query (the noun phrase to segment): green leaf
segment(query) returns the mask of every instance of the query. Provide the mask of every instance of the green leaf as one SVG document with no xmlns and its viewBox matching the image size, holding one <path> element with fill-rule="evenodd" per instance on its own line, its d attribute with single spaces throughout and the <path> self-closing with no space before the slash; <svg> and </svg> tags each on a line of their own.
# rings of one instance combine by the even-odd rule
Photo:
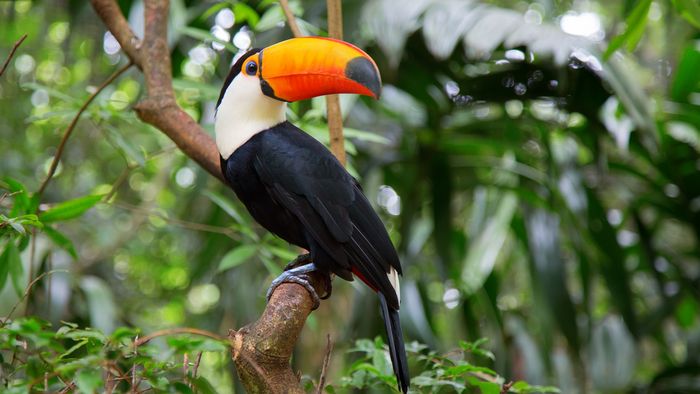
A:
<svg viewBox="0 0 700 394">
<path fill-rule="evenodd" d="M 140 330 L 136 328 L 128 327 L 119 327 L 113 332 L 110 338 L 113 340 L 118 342 L 124 339 L 128 339 L 130 341 L 139 334 Z"/>
<path fill-rule="evenodd" d="M 49 96 L 53 97 L 66 102 L 69 103 L 77 104 L 81 102 L 81 100 L 66 94 L 56 89 L 38 83 L 32 82 L 28 82 L 21 85 L 23 89 L 39 90 L 43 90 L 47 92 Z"/>
<path fill-rule="evenodd" d="M 678 305 L 675 311 L 676 319 L 681 327 L 685 329 L 690 329 L 694 324 L 698 317 L 700 311 L 700 307 L 697 300 L 693 297 L 687 295 Z"/>
<path fill-rule="evenodd" d="M 40 220 L 45 223 L 49 223 L 59 221 L 63 221 L 81 216 L 85 212 L 96 204 L 102 199 L 103 195 L 89 195 L 60 203 L 39 215 Z"/>
<path fill-rule="evenodd" d="M 2 292 L 6 282 L 9 272 L 9 264 L 8 260 L 9 254 L 9 249 L 13 242 L 8 243 L 0 256 L 0 292 Z"/>
<path fill-rule="evenodd" d="M 204 352 L 218 352 L 227 350 L 227 346 L 222 342 L 214 339 L 204 338 L 187 335 L 180 335 L 176 337 L 169 337 L 166 339 L 167 345 L 179 353 Z"/>
<path fill-rule="evenodd" d="M 90 394 L 95 393 L 103 384 L 101 373 L 101 370 L 96 368 L 87 368 L 82 370 L 77 374 L 75 382 L 79 389 L 81 393 Z"/>
<path fill-rule="evenodd" d="M 700 73 L 697 72 L 700 68 L 700 48 L 693 44 L 685 46 L 675 71 L 675 75 L 670 88 L 670 95 L 673 100 L 679 102 L 688 102 L 691 93 L 697 88 L 700 81 Z"/>
<path fill-rule="evenodd" d="M 369 142 L 387 145 L 390 143 L 389 139 L 381 135 L 377 134 L 373 132 L 356 129 L 352 128 L 344 127 L 343 130 L 345 137 L 351 138 L 355 138 L 361 141 Z"/>
<path fill-rule="evenodd" d="M 14 242 L 9 242 L 0 261 L 6 263 L 12 282 L 13 286 L 18 296 L 21 297 L 23 293 L 24 289 L 23 273 L 24 273 L 23 267 L 18 248 L 17 247 Z"/>
<path fill-rule="evenodd" d="M 73 244 L 71 240 L 61 233 L 55 229 L 46 225 L 43 229 L 44 233 L 59 247 L 65 250 L 75 259 L 77 259 L 77 253 Z"/>
<path fill-rule="evenodd" d="M 81 278 L 79 285 L 86 297 L 91 325 L 101 331 L 109 334 L 114 330 L 114 326 L 117 319 L 117 308 L 111 288 L 104 280 L 98 277 L 86 275 Z"/>
<path fill-rule="evenodd" d="M 265 11 L 262 16 L 256 24 L 255 30 L 259 32 L 269 30 L 277 26 L 280 22 L 284 22 L 286 19 L 282 9 L 278 4 L 274 4 Z M 299 15 L 293 11 L 294 15 Z"/>
<path fill-rule="evenodd" d="M 495 360 L 495 356 L 491 351 L 481 348 L 481 345 L 485 344 L 489 340 L 486 338 L 481 338 L 474 342 L 460 341 L 459 346 L 467 352 L 487 358 L 492 359 L 490 360 Z"/>
<path fill-rule="evenodd" d="M 257 245 L 240 245 L 227 253 L 222 259 L 218 267 L 218 271 L 222 271 L 227 270 L 242 264 L 249 260 L 252 256 L 256 254 L 258 248 Z"/>
<path fill-rule="evenodd" d="M 545 386 L 531 385 L 524 381 L 517 381 L 512 385 L 511 390 L 520 393 L 558 393 L 561 391 L 557 387 L 551 386 Z"/>
<path fill-rule="evenodd" d="M 196 90 L 200 94 L 202 99 L 215 100 L 217 99 L 220 93 L 220 87 L 217 87 L 211 84 L 207 84 L 202 82 L 178 78 L 174 78 L 173 81 L 173 86 L 176 91 L 189 90 L 189 89 Z"/>
<path fill-rule="evenodd" d="M 21 182 L 9 177 L 5 177 L 1 179 L 0 187 L 5 188 L 13 194 L 14 202 L 13 207 L 9 214 L 11 216 L 17 216 L 31 211 L 31 204 L 25 186 Z"/>
<path fill-rule="evenodd" d="M 248 24 L 251 29 L 255 29 L 256 26 L 260 19 L 259 15 L 254 9 L 247 5 L 242 2 L 236 2 L 233 9 L 234 15 L 235 15 L 236 23 L 245 22 Z"/>
<path fill-rule="evenodd" d="M 230 199 L 227 198 L 221 194 L 213 191 L 208 190 L 202 193 L 223 210 L 240 224 L 247 224 L 246 222 L 232 203 Z"/>
<path fill-rule="evenodd" d="M 700 30 L 700 3 L 696 0 L 672 0 L 675 7 L 681 16 L 694 26 Z"/>
<path fill-rule="evenodd" d="M 506 192 L 498 195 L 498 205 L 494 212 L 490 214 L 487 220 L 479 231 L 472 234 L 472 239 L 462 264 L 461 271 L 461 277 L 466 294 L 472 294 L 481 288 L 484 282 L 492 272 L 497 261 L 502 252 L 507 252 L 506 242 L 512 220 L 518 206 L 518 199 L 515 193 Z M 477 211 L 476 215 L 484 214 Z"/>
<path fill-rule="evenodd" d="M 475 381 L 477 382 L 472 382 L 472 384 L 478 387 L 479 387 L 481 394 L 497 394 L 501 393 L 501 387 L 499 384 L 491 382 L 481 381 Z"/>
<path fill-rule="evenodd" d="M 190 377 L 189 380 L 196 390 L 197 393 L 206 394 L 216 394 L 217 391 L 211 384 L 207 379 L 201 376 L 199 376 L 194 378 Z"/>
<path fill-rule="evenodd" d="M 143 151 L 132 145 L 132 142 L 125 138 L 120 130 L 113 126 L 107 124 L 103 129 L 106 133 L 107 138 L 121 151 L 122 155 L 141 166 L 145 166 L 145 159 Z"/>
<path fill-rule="evenodd" d="M 639 1 L 626 20 L 627 26 L 624 32 L 620 35 L 614 38 L 608 46 L 604 54 L 604 58 L 606 59 L 613 53 L 623 45 L 626 44 L 628 51 L 633 51 L 643 34 L 646 26 L 647 18 L 652 1 L 653 0 L 643 0 Z"/>
<path fill-rule="evenodd" d="M 576 311 L 567 285 L 565 263 L 561 245 L 560 217 L 543 209 L 536 209 L 526 214 L 526 226 L 528 230 L 528 244 L 532 262 L 530 266 L 534 289 L 538 297 L 548 308 L 553 319 L 575 352 L 579 352 L 580 344 L 578 329 L 576 322 Z"/>
<path fill-rule="evenodd" d="M 196 39 L 207 42 L 216 42 L 222 45 L 229 51 L 234 54 L 238 52 L 238 49 L 234 45 L 227 41 L 222 40 L 216 37 L 208 31 L 194 28 L 190 27 L 185 27 L 180 30 L 182 34 L 183 34 Z"/>
<path fill-rule="evenodd" d="M 277 247 L 272 245 L 266 245 L 264 250 L 271 252 L 275 256 L 279 258 L 284 260 L 289 261 L 293 260 L 299 256 L 289 249 Z"/>
</svg>

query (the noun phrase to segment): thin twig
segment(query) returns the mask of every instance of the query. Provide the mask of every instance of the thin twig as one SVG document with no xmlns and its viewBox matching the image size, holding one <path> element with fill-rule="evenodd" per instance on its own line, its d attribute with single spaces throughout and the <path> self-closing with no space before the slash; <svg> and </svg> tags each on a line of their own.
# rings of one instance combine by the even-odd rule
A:
<svg viewBox="0 0 700 394">
<path fill-rule="evenodd" d="M 32 287 L 45 276 L 60 272 L 65 273 L 69 273 L 69 271 L 64 269 L 55 269 L 57 270 L 47 271 L 43 273 L 29 283 L 24 293 L 20 299 L 15 303 L 10 311 L 4 319 L 0 323 L 0 327 L 4 327 L 9 319 L 12 315 L 16 309 L 23 301 L 27 297 L 30 292 Z"/>
<path fill-rule="evenodd" d="M 0 70 L 0 76 L 2 76 L 3 75 L 11 60 L 19 46 L 20 46 L 27 37 L 27 34 L 24 34 L 14 45 L 3 65 L 1 69 Z"/>
<path fill-rule="evenodd" d="M 182 334 L 189 334 L 203 336 L 211 338 L 217 340 L 224 341 L 228 339 L 215 333 L 202 329 L 182 327 L 177 327 L 179 328 L 174 328 L 159 330 L 141 338 L 134 339 L 134 346 L 137 347 L 142 345 L 157 337 L 164 336 Z"/>
<path fill-rule="evenodd" d="M 111 202 L 110 205 L 137 213 L 157 217 L 173 225 L 192 230 L 221 234 L 226 236 L 234 240 L 239 240 L 240 236 L 235 231 L 230 228 L 199 223 L 186 221 L 168 217 L 157 212 L 142 208 L 142 207 L 120 202 Z"/>
<path fill-rule="evenodd" d="M 316 393 L 321 394 L 324 388 L 326 380 L 327 372 L 333 347 L 333 344 L 331 340 L 330 334 L 327 334 L 327 344 L 326 351 L 323 362 L 322 367 L 320 378 L 319 377 L 319 382 Z"/>
<path fill-rule="evenodd" d="M 30 248 L 29 261 L 28 278 L 28 282 L 27 286 L 30 287 L 33 279 L 34 273 L 34 261 L 36 253 L 36 236 L 37 232 L 36 228 L 33 228 L 31 234 Z M 29 315 L 30 311 L 30 304 L 29 297 L 27 297 L 27 302 L 25 306 L 24 314 L 25 316 Z"/>
<path fill-rule="evenodd" d="M 196 378 L 197 376 L 198 370 L 201 360 L 203 352 L 201 351 L 199 352 L 198 352 L 195 363 L 193 369 L 193 378 Z"/>
<path fill-rule="evenodd" d="M 187 383 L 188 387 L 192 388 L 192 384 L 189 380 L 188 378 L 188 374 L 189 362 L 188 353 L 185 352 L 183 356 L 183 378 Z"/>
<path fill-rule="evenodd" d="M 39 198 L 43 195 L 44 191 L 55 172 L 67 142 L 75 127 L 81 115 L 98 95 L 117 78 L 131 67 L 134 63 L 130 60 L 126 65 L 116 71 L 100 85 L 97 89 L 83 104 L 65 131 L 55 154 L 46 178 L 41 185 L 38 191 Z"/>
<path fill-rule="evenodd" d="M 297 23 L 296 18 L 293 13 L 289 5 L 288 0 L 278 0 L 282 8 L 286 18 L 288 22 L 289 27 L 295 37 L 302 37 L 303 35 Z"/>
<path fill-rule="evenodd" d="M 507 394 L 510 390 L 513 385 L 514 382 L 513 381 L 509 381 L 509 382 L 503 384 L 503 385 L 500 391 L 500 394 Z"/>
</svg>

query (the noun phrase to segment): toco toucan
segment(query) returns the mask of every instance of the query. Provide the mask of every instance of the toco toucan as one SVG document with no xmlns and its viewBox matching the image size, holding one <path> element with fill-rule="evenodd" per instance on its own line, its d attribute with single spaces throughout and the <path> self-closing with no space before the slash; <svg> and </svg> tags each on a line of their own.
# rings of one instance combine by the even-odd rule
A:
<svg viewBox="0 0 700 394">
<path fill-rule="evenodd" d="M 226 79 L 218 99 L 215 121 L 216 142 L 221 158 L 221 169 L 227 182 L 252 215 L 263 227 L 290 243 L 309 250 L 307 264 L 290 267 L 273 282 L 271 289 L 283 282 L 295 282 L 304 285 L 318 303 L 318 296 L 308 282 L 308 273 L 315 270 L 351 281 L 355 275 L 377 292 L 386 329 L 393 368 L 401 391 L 406 392 L 409 385 L 408 369 L 398 312 L 400 302 L 399 277 L 402 273 L 400 261 L 382 222 L 362 192 L 361 187 L 326 147 L 286 120 L 286 103 L 328 94 L 353 93 L 379 98 L 382 82 L 376 64 L 365 52 L 347 42 L 319 37 L 305 37 L 287 40 L 262 49 L 252 49 L 236 61 Z"/>
</svg>

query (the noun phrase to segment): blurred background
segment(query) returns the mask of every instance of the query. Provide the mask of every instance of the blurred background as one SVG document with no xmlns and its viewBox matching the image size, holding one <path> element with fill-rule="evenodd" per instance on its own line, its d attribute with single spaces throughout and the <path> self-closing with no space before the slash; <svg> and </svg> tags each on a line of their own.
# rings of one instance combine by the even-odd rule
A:
<svg viewBox="0 0 700 394">
<path fill-rule="evenodd" d="M 411 0 L 344 0 L 344 38 L 366 50 L 377 61 L 385 86 L 380 100 L 343 96 L 349 166 L 384 221 L 404 262 L 401 315 L 407 342 L 418 341 L 443 354 L 457 347 L 460 340 L 489 339 L 485 346 L 496 355 L 489 366 L 508 379 L 558 386 L 565 393 L 621 393 L 700 392 L 700 5 L 693 0 L 537 0 Z M 39 282 L 18 311 L 54 322 L 68 321 L 110 332 L 120 326 L 136 326 L 146 333 L 169 327 L 196 327 L 224 334 L 255 320 L 264 307 L 267 285 L 298 252 L 255 224 L 231 191 L 188 159 L 160 132 L 140 122 L 131 108 L 145 93 L 141 74 L 133 67 L 101 93 L 80 120 L 41 203 L 52 204 L 88 195 L 108 195 L 78 219 L 51 222 L 21 254 L 23 267 L 0 285 L 0 316 L 6 315 L 19 298 L 17 290 L 41 273 L 62 268 Z M 0 1 L 0 51 L 3 60 L 21 34 L 28 35 L 0 79 L 0 173 L 3 189 L 16 190 L 12 178 L 33 193 L 43 182 L 65 128 L 88 96 L 128 59 L 86 1 Z M 212 134 L 216 97 L 232 62 L 249 48 L 265 46 L 292 36 L 276 1 L 171 1 L 169 36 L 177 102 Z M 319 374 L 327 332 L 335 343 L 329 380 L 338 380 L 353 359 L 347 352 L 358 338 L 373 338 L 384 331 L 374 295 L 363 286 L 335 279 L 333 296 L 311 315 L 296 351 L 294 366 L 306 374 Z M 289 119 L 327 144 L 324 99 L 290 104 Z M 240 392 L 227 351 L 204 354 L 202 369 L 220 392 Z M 290 1 L 304 33 L 323 36 L 327 28 L 325 0 Z M 143 1 L 120 0 L 120 5 L 138 36 L 143 31 Z M 11 196 L 0 201 L 0 213 L 6 216 L 15 202 Z"/>
</svg>

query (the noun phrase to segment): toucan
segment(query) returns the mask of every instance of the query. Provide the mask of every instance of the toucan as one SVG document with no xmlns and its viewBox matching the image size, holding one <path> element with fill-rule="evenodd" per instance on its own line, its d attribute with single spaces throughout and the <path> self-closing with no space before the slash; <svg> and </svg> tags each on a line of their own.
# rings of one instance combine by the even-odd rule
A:
<svg viewBox="0 0 700 394">
<path fill-rule="evenodd" d="M 360 185 L 325 146 L 286 120 L 286 103 L 329 94 L 352 93 L 378 98 L 381 90 L 381 78 L 375 61 L 362 50 L 347 42 L 321 37 L 304 37 L 291 39 L 260 49 L 253 49 L 244 54 L 233 64 L 223 86 L 216 106 L 215 125 L 216 142 L 220 155 L 221 170 L 226 181 L 255 220 L 266 229 L 286 241 L 310 251 L 290 264 L 280 276 L 274 280 L 268 294 L 278 285 L 285 282 L 299 283 L 308 289 L 318 306 L 319 296 L 309 282 L 308 273 L 315 271 L 352 281 L 355 276 L 377 293 L 387 334 L 391 360 L 400 390 L 405 393 L 409 386 L 408 368 L 399 316 L 400 294 L 399 280 L 402 270 L 397 253 L 382 222 L 363 193 Z"/>
</svg>

